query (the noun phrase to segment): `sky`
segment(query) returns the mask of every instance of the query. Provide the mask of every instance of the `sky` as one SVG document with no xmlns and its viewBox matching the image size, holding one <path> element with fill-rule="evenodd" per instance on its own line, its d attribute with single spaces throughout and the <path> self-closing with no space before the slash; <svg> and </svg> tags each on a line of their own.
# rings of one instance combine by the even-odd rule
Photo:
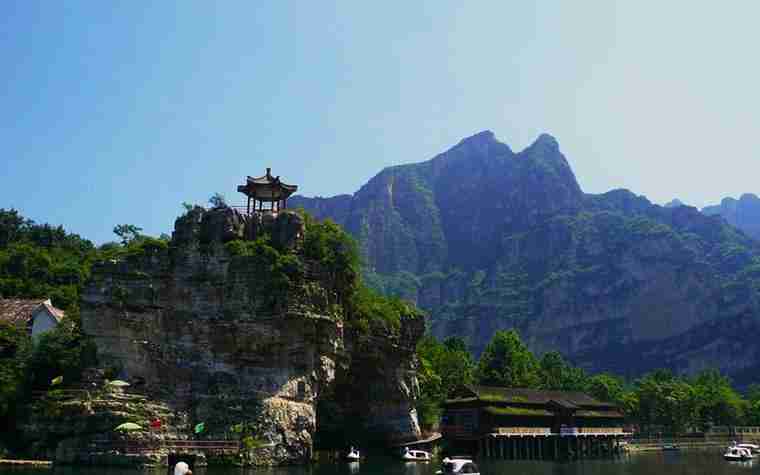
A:
<svg viewBox="0 0 760 475">
<path fill-rule="evenodd" d="M 136 224 L 151 236 L 170 232 L 183 202 L 204 203 L 218 191 L 233 205 L 244 202 L 236 187 L 247 175 L 260 176 L 267 167 L 308 196 L 352 193 L 384 167 L 426 160 L 485 128 L 519 152 L 544 131 L 556 137 L 585 192 L 597 193 L 624 187 L 661 204 L 676 197 L 698 207 L 757 190 L 760 162 L 755 144 L 760 116 L 759 2 L 627 1 L 574 2 L 348 1 L 133 1 L 124 2 L 7 0 L 0 21 L 0 208 L 15 208 L 28 218 L 64 227 L 98 243 L 113 240 L 114 224 Z"/>
</svg>

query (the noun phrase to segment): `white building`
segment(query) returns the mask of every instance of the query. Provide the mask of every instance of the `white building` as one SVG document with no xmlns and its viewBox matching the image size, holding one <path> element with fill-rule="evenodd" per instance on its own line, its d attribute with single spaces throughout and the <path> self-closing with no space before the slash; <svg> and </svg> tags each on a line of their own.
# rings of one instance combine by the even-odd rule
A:
<svg viewBox="0 0 760 475">
<path fill-rule="evenodd" d="M 47 331 L 54 329 L 60 322 L 64 316 L 64 312 L 52 305 L 50 299 L 0 299 L 0 321 L 27 328 L 33 338 L 35 338 Z"/>
</svg>

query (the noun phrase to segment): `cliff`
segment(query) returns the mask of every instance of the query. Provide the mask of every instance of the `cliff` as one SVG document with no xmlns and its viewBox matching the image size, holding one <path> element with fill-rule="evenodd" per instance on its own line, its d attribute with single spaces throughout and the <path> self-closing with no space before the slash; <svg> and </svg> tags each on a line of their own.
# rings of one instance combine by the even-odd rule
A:
<svg viewBox="0 0 760 475">
<path fill-rule="evenodd" d="M 340 199 L 340 211 L 331 212 L 330 198 L 319 200 L 319 215 L 334 219 L 358 238 L 367 262 L 367 279 L 386 293 L 406 297 L 431 313 L 432 330 L 437 336 L 464 335 L 473 353 L 479 354 L 497 329 L 516 327 L 533 351 L 557 350 L 592 371 L 611 370 L 631 375 L 662 366 L 689 373 L 714 366 L 742 381 L 760 366 L 760 345 L 751 337 L 759 327 L 760 252 L 757 243 L 719 218 L 706 216 L 689 206 L 661 207 L 624 189 L 597 195 L 583 194 L 556 140 L 545 134 L 518 154 L 495 139 L 491 132 L 481 132 L 428 161 L 385 169 L 363 186 L 347 205 L 345 196 Z M 291 205 L 314 210 L 318 203 L 307 197 L 292 198 Z"/>
<path fill-rule="evenodd" d="M 719 205 L 707 206 L 702 209 L 703 214 L 713 216 L 720 216 L 730 224 L 742 230 L 753 238 L 760 240 L 760 198 L 754 194 L 748 193 L 742 195 L 738 200 L 733 198 L 724 198 Z"/>
<path fill-rule="evenodd" d="M 207 211 L 197 207 L 177 219 L 171 243 L 150 242 L 129 248 L 119 257 L 95 266 L 81 301 L 82 330 L 96 343 L 100 371 L 131 383 L 130 392 L 162 406 L 170 416 L 186 422 L 175 431 L 179 438 L 223 439 L 236 432 L 252 437 L 267 453 L 253 462 L 276 464 L 308 461 L 321 426 L 316 407 L 331 404 L 346 414 L 344 430 L 351 433 L 373 432 L 386 442 L 410 440 L 420 435 L 414 408 L 416 382 L 414 346 L 424 330 L 424 322 L 410 307 L 395 305 L 396 320 L 380 321 L 356 303 L 360 291 L 348 241 L 338 228 L 311 222 L 294 212 L 249 217 L 225 206 Z M 67 434 L 69 452 L 85 452 L 93 440 L 113 437 L 100 426 Z M 373 384 L 351 387 L 357 398 L 345 401 L 335 388 L 366 378 Z M 149 416 L 120 411 L 109 423 L 131 421 L 147 425 Z M 203 422 L 205 431 L 195 437 L 188 428 Z M 372 340 L 377 359 L 363 349 Z"/>
</svg>

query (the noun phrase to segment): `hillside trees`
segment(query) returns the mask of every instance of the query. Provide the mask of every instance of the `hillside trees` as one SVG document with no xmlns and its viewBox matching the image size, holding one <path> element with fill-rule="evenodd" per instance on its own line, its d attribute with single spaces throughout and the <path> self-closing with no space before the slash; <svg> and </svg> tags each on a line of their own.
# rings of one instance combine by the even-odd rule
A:
<svg viewBox="0 0 760 475">
<path fill-rule="evenodd" d="M 629 423 L 637 424 L 642 432 L 681 433 L 694 430 L 706 430 L 713 426 L 738 425 L 760 425 L 760 385 L 750 386 L 745 399 L 733 388 L 729 379 L 716 370 L 708 369 L 692 377 L 677 376 L 668 370 L 657 370 L 646 374 L 635 380 L 626 382 L 623 378 L 607 373 L 589 375 L 565 360 L 558 352 L 547 352 L 538 359 L 527 349 L 515 330 L 497 332 L 476 364 L 465 350 L 464 339 L 451 337 L 442 343 L 427 335 L 418 346 L 418 354 L 421 364 L 421 414 L 424 422 L 432 423 L 429 419 L 441 413 L 441 405 L 461 385 L 473 384 L 548 390 L 583 391 L 600 400 L 614 403 L 624 414 Z"/>
</svg>

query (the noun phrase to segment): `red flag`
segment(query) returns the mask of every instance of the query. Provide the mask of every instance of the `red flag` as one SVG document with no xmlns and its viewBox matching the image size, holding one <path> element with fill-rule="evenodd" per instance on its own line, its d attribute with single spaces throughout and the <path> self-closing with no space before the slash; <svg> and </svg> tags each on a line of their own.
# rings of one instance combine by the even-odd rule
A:
<svg viewBox="0 0 760 475">
<path fill-rule="evenodd" d="M 156 429 L 158 429 L 162 427 L 162 423 L 160 419 L 156 418 L 150 422 L 150 427 Z"/>
</svg>

